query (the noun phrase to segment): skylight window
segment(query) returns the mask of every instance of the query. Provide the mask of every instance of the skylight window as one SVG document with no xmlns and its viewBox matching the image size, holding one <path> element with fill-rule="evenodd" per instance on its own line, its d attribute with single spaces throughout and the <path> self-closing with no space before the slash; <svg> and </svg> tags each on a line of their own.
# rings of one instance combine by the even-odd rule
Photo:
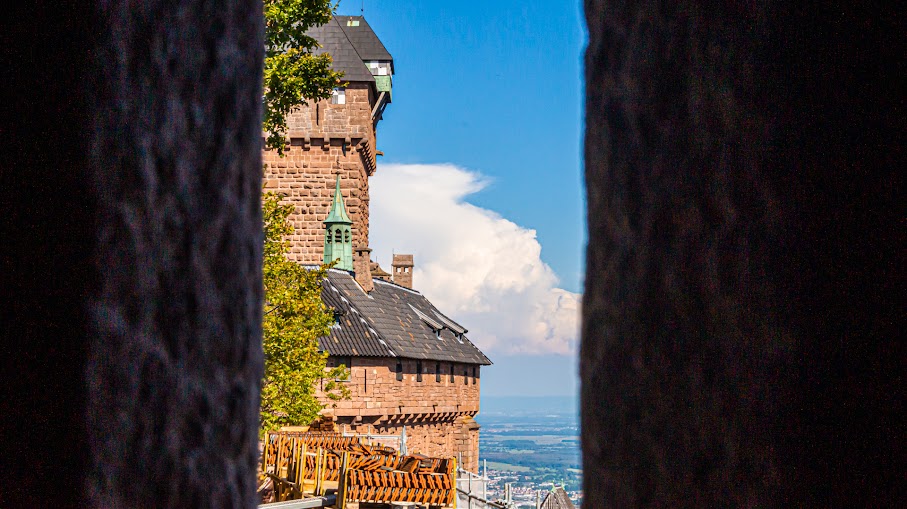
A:
<svg viewBox="0 0 907 509">
<path fill-rule="evenodd" d="M 409 306 L 423 322 L 436 332 L 439 331 L 445 327 L 444 323 L 430 316 L 411 305 Z"/>
<path fill-rule="evenodd" d="M 436 311 L 434 313 L 443 325 L 448 328 L 456 334 L 461 336 L 467 332 L 469 332 L 465 328 Z"/>
</svg>

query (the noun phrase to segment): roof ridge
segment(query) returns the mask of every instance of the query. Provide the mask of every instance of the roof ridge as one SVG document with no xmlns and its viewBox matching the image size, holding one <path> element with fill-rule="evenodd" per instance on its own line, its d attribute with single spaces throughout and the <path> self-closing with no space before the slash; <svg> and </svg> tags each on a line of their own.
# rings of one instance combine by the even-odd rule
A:
<svg viewBox="0 0 907 509">
<path fill-rule="evenodd" d="M 374 281 L 376 283 L 380 283 L 385 285 L 389 285 L 402 290 L 424 297 L 422 293 L 416 290 L 403 286 L 392 281 L 387 281 L 380 279 L 375 278 Z"/>
<path fill-rule="evenodd" d="M 347 41 L 350 45 L 357 56 L 362 65 L 368 70 L 368 68 L 365 64 L 363 59 L 356 46 L 350 38 L 349 35 L 343 25 L 337 21 L 337 16 L 332 16 L 332 21 L 336 22 L 340 28 L 343 34 Z M 369 75 L 371 72 L 369 69 Z"/>
</svg>

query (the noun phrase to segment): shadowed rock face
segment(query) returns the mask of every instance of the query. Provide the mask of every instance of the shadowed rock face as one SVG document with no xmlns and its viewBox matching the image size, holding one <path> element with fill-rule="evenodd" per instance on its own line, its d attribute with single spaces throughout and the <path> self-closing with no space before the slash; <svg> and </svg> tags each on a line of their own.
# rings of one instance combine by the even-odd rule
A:
<svg viewBox="0 0 907 509">
<path fill-rule="evenodd" d="M 158 2 L 101 2 L 78 7 L 60 5 L 13 14 L 20 23 L 4 36 L 10 44 L 4 58 L 16 96 L 9 109 L 18 128 L 3 168 L 3 189 L 16 189 L 3 225 L 3 239 L 12 239 L 4 253 L 3 287 L 14 290 L 17 300 L 4 306 L 4 332 L 17 339 L 4 353 L 4 363 L 24 373 L 3 397 L 4 437 L 18 437 L 7 460 L 20 465 L 23 475 L 7 475 L 1 505 L 12 508 L 34 500 L 45 506 L 148 507 L 254 507 L 259 389 L 262 370 L 261 335 L 261 137 L 262 3 L 247 1 L 208 2 L 192 1 L 173 4 Z"/>
<path fill-rule="evenodd" d="M 589 237 L 581 362 L 585 507 L 691 506 L 714 507 L 829 506 L 895 502 L 904 453 L 898 409 L 903 407 L 904 390 L 896 375 L 905 349 L 896 343 L 905 284 L 899 272 L 904 244 L 903 207 L 897 200 L 901 186 L 902 108 L 889 62 L 902 60 L 890 46 L 900 35 L 891 12 L 858 12 L 850 5 L 809 9 L 787 3 L 619 2 L 587 0 L 586 103 L 585 150 Z"/>
</svg>

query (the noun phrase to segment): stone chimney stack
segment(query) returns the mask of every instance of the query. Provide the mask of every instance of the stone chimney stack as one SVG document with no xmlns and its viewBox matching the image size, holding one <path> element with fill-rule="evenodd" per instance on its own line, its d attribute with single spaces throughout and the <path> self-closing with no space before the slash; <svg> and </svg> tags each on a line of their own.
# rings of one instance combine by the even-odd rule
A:
<svg viewBox="0 0 907 509">
<path fill-rule="evenodd" d="M 412 289 L 413 254 L 394 254 L 392 263 L 393 277 L 393 282 L 401 286 Z"/>
<path fill-rule="evenodd" d="M 369 294 L 374 288 L 371 272 L 370 254 L 371 250 L 368 246 L 361 246 L 355 249 L 353 264 L 353 268 L 356 280 L 363 289 Z"/>
</svg>

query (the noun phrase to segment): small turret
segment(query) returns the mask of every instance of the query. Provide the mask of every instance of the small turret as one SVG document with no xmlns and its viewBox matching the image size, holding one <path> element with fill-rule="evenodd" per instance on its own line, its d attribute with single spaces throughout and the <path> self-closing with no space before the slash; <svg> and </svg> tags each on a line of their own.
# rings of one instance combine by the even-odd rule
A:
<svg viewBox="0 0 907 509">
<path fill-rule="evenodd" d="M 353 223 L 346 211 L 340 185 L 340 173 L 337 174 L 335 191 L 330 211 L 323 223 L 325 228 L 324 261 L 325 265 L 339 259 L 334 268 L 353 271 L 352 238 L 351 227 Z"/>
</svg>

